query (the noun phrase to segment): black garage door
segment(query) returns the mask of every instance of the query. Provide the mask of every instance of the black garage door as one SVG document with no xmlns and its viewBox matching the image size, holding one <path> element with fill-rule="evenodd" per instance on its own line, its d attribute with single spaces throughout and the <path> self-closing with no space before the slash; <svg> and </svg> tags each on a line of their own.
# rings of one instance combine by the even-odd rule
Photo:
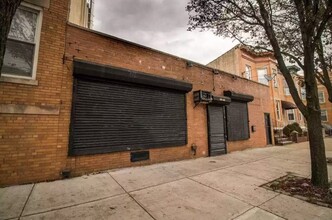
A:
<svg viewBox="0 0 332 220">
<path fill-rule="evenodd" d="M 74 85 L 71 127 L 70 149 L 69 153 L 72 155 L 78 155 L 104 153 L 133 150 L 162 147 L 186 145 L 187 141 L 186 98 L 185 92 L 191 89 L 191 84 L 165 78 L 156 77 L 141 73 L 110 67 L 101 67 L 96 65 L 79 62 L 75 62 L 74 74 L 75 76 Z"/>
</svg>

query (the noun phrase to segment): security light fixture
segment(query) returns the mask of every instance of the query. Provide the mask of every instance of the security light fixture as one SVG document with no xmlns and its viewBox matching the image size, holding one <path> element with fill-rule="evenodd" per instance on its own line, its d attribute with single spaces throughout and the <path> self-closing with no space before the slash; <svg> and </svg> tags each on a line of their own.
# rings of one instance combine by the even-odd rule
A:
<svg viewBox="0 0 332 220">
<path fill-rule="evenodd" d="M 187 66 L 188 67 L 193 67 L 193 63 L 189 61 L 188 60 L 186 64 Z"/>
</svg>

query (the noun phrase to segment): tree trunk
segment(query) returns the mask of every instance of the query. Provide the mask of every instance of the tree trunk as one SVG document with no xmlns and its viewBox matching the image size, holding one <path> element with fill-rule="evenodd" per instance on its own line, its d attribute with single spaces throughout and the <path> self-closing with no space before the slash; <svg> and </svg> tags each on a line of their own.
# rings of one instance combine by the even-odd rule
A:
<svg viewBox="0 0 332 220">
<path fill-rule="evenodd" d="M 308 114 L 306 118 L 307 122 L 308 130 L 310 151 L 311 161 L 311 180 L 314 186 L 326 188 L 328 187 L 328 180 L 327 165 L 325 151 L 325 147 L 322 130 L 321 119 L 320 107 L 319 103 L 317 83 L 315 79 L 314 68 L 314 56 L 313 47 L 307 46 L 306 45 L 305 52 L 304 62 L 306 63 L 304 71 L 304 75 L 306 88 L 307 102 L 307 108 Z"/>
<path fill-rule="evenodd" d="M 17 9 L 22 1 L 23 0 L 0 0 L 0 78 L 1 76 L 1 71 L 3 64 L 6 47 L 7 38 L 8 36 L 12 20 L 14 16 Z"/>
<path fill-rule="evenodd" d="M 328 178 L 326 158 L 325 151 L 325 146 L 323 138 L 321 122 L 320 116 L 320 112 L 314 111 L 316 112 L 309 112 L 309 116 L 307 120 L 309 140 L 310 149 L 311 163 L 311 180 L 313 185 L 325 188 L 328 187 Z"/>
</svg>

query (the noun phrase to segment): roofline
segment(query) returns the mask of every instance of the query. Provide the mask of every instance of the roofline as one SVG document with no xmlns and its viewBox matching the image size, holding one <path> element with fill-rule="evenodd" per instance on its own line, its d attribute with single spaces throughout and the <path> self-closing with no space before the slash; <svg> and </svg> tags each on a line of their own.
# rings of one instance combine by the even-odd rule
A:
<svg viewBox="0 0 332 220">
<path fill-rule="evenodd" d="M 91 29 L 83 27 L 79 25 L 69 22 L 67 22 L 68 25 L 83 30 L 90 32 L 109 38 L 120 41 L 131 45 L 149 50 L 162 54 L 173 57 L 174 58 L 186 61 L 200 65 L 205 66 L 205 65 L 194 61 L 177 56 L 172 54 L 155 49 L 141 44 L 137 43 L 121 38 L 115 36 Z"/>
<path fill-rule="evenodd" d="M 255 52 L 248 47 L 244 45 L 241 45 L 240 43 L 239 49 L 257 58 L 262 57 L 267 57 L 275 59 L 275 58 L 272 52 L 267 51 L 265 52 Z M 264 54 L 259 54 L 259 53 L 263 53 Z"/>
<path fill-rule="evenodd" d="M 234 46 L 230 49 L 220 55 L 211 61 L 210 62 L 209 61 L 207 65 L 217 60 L 224 55 L 229 52 L 233 50 L 238 48 L 240 45 L 241 44 L 238 44 Z"/>
<path fill-rule="evenodd" d="M 252 51 L 249 51 L 251 50 L 242 44 L 240 43 L 233 47 L 216 58 L 208 63 L 207 65 L 217 60 L 229 52 L 236 49 L 239 49 L 244 52 L 251 56 L 255 57 L 256 58 L 263 57 L 267 57 L 273 59 L 275 63 L 278 63 L 274 60 L 276 60 L 272 52 L 266 52 L 266 54 L 262 55 L 260 55 Z"/>
<path fill-rule="evenodd" d="M 183 61 L 194 65 L 200 68 L 211 71 L 212 74 L 216 74 L 220 73 L 228 76 L 234 78 L 240 78 L 260 85 L 268 87 L 270 86 L 268 86 L 252 80 L 247 79 L 241 76 L 224 71 L 204 65 L 200 63 L 177 56 L 158 50 L 130 41 L 101 32 L 87 28 L 74 24 L 70 22 L 67 22 L 67 25 L 74 27 L 81 30 L 99 35 L 108 38 L 125 43 L 131 45 L 148 50 L 161 54 L 171 57 L 178 60 L 182 60 Z"/>
</svg>

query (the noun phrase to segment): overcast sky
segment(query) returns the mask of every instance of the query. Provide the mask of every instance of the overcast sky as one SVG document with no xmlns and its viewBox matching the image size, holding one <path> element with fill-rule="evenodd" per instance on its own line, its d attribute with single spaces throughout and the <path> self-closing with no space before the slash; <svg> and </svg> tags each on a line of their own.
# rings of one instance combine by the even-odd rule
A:
<svg viewBox="0 0 332 220">
<path fill-rule="evenodd" d="M 184 10 L 188 0 L 98 0 L 94 0 L 94 29 L 105 33 L 131 41 L 137 43 L 181 57 L 200 63 L 206 64 L 233 47 L 237 43 L 230 39 L 225 39 L 216 36 L 209 32 L 201 32 L 197 31 L 191 32 L 187 31 L 188 17 L 188 13 Z"/>
</svg>

